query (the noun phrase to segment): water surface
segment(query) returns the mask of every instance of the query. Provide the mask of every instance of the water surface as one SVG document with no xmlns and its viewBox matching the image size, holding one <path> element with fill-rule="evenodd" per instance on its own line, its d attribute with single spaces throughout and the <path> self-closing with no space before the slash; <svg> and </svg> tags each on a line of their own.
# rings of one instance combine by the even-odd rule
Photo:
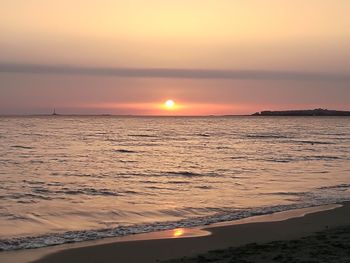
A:
<svg viewBox="0 0 350 263">
<path fill-rule="evenodd" d="M 65 116 L 49 117 L 0 117 L 0 250 L 28 248 L 77 241 L 218 222 L 291 209 L 350 200 L 350 118 L 342 117 L 128 117 L 97 116 L 93 117 Z"/>
</svg>

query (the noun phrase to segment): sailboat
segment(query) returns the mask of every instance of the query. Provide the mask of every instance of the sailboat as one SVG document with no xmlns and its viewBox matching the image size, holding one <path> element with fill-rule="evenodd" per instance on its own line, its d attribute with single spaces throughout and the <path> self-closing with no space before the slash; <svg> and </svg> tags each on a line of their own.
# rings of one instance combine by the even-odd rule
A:
<svg viewBox="0 0 350 263">
<path fill-rule="evenodd" d="M 57 116 L 58 114 L 56 112 L 55 107 L 52 114 L 52 116 Z"/>
</svg>

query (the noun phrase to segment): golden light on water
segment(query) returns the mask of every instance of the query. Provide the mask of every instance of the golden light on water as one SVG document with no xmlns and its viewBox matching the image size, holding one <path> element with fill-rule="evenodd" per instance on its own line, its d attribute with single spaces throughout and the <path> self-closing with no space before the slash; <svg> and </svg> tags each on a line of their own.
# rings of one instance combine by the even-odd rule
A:
<svg viewBox="0 0 350 263">
<path fill-rule="evenodd" d="M 184 235 L 184 229 L 180 228 L 176 229 L 174 229 L 173 232 L 173 237 L 180 237 Z"/>
</svg>

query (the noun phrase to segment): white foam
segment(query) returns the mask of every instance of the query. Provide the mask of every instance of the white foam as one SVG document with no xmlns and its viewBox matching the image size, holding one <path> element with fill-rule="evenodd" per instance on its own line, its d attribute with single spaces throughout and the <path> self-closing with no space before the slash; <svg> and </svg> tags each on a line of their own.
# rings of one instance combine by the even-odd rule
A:
<svg viewBox="0 0 350 263">
<path fill-rule="evenodd" d="M 291 210 L 338 203 L 345 201 L 350 201 L 350 198 L 342 198 L 332 197 L 334 198 L 316 199 L 312 202 L 306 203 L 298 203 L 287 205 L 280 205 L 264 207 L 260 207 L 243 210 L 228 211 L 223 213 L 219 213 L 211 216 L 191 218 L 178 221 L 164 222 L 159 222 L 129 226 L 123 226 L 112 228 L 81 231 L 72 231 L 61 233 L 51 233 L 46 235 L 36 236 L 31 236 L 16 238 L 4 239 L 0 240 L 0 250 L 5 251 L 27 249 L 31 249 L 70 243 L 95 240 L 105 238 L 126 236 L 129 235 L 153 232 L 173 229 L 178 228 L 185 228 L 201 226 L 217 223 L 237 220 L 254 216 L 269 214 Z"/>
</svg>

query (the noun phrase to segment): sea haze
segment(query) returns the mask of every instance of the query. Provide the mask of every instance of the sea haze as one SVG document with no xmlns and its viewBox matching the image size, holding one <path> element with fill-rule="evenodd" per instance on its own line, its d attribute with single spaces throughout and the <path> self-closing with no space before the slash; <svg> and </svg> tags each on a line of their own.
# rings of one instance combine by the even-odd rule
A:
<svg viewBox="0 0 350 263">
<path fill-rule="evenodd" d="M 40 117 L 0 117 L 0 250 L 9 250 L 40 247 L 50 245 L 182 227 L 200 225 L 302 207 L 333 203 L 350 199 L 350 118 L 344 117 L 179 117 L 44 116 Z"/>
</svg>

